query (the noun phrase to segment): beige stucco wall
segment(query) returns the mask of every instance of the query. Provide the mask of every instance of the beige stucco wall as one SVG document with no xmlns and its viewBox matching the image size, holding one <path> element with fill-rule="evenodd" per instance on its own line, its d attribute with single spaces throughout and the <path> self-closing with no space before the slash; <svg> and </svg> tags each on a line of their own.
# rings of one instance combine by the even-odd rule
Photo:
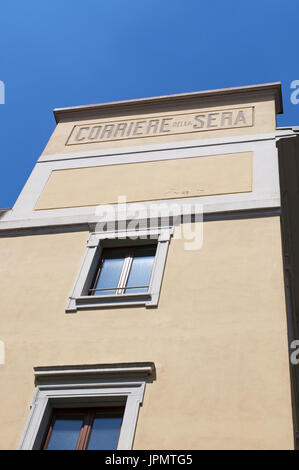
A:
<svg viewBox="0 0 299 470">
<path fill-rule="evenodd" d="M 126 164 L 63 170 L 57 170 L 52 172 L 40 197 L 34 209 L 49 209 L 117 203 L 119 196 L 125 196 L 127 202 L 132 202 L 220 194 L 247 192 L 252 191 L 252 152 L 246 152 L 241 153 L 171 160 Z"/>
<path fill-rule="evenodd" d="M 156 112 L 150 112 L 146 111 L 146 107 L 137 114 L 128 108 L 125 112 L 108 113 L 103 110 L 96 115 L 90 118 L 87 110 L 85 119 L 62 121 L 58 123 L 48 143 L 43 152 L 43 156 L 47 156 L 51 154 L 65 154 L 81 152 L 100 149 L 109 149 L 156 144 L 185 141 L 221 138 L 274 132 L 276 127 L 276 121 L 275 104 L 274 99 L 266 98 L 260 98 L 255 100 L 253 97 L 249 98 L 233 98 L 229 96 L 222 98 L 214 99 L 212 103 L 204 100 L 202 106 L 189 107 L 184 103 L 177 103 L 175 111 L 168 111 L 166 105 L 160 106 Z M 253 107 L 253 125 L 246 127 L 240 127 L 229 129 L 212 128 L 205 131 L 161 135 L 157 136 L 89 143 L 74 145 L 66 145 L 75 125 L 82 125 L 97 124 L 128 119 L 143 119 L 172 116 L 183 113 L 202 113 L 219 112 L 239 108 L 244 106 Z"/>
<path fill-rule="evenodd" d="M 134 449 L 248 449 L 291 449 L 293 444 L 286 320 L 281 252 L 280 222 L 279 217 L 205 222 L 204 227 L 204 243 L 200 251 L 184 251 L 184 240 L 171 240 L 158 309 L 130 308 L 82 311 L 74 315 L 64 313 L 65 304 L 82 259 L 88 234 L 82 232 L 74 233 L 39 235 L 0 239 L 0 272 L 1 300 L 0 333 L 6 347 L 6 364 L 0 366 L 0 449 L 16 449 L 23 432 L 34 391 L 33 367 L 72 364 L 154 361 L 157 369 L 157 380 L 146 387 L 144 404 L 140 411 Z"/>
</svg>

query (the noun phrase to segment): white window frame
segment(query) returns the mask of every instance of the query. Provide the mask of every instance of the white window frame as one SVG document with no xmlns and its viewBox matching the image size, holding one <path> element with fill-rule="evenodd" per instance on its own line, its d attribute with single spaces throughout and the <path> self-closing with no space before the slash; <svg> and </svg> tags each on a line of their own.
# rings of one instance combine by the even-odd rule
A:
<svg viewBox="0 0 299 470">
<path fill-rule="evenodd" d="M 36 389 L 29 417 L 18 450 L 37 450 L 41 448 L 46 433 L 50 423 L 53 408 L 77 408 L 125 404 L 125 407 L 117 450 L 132 450 L 139 409 L 142 404 L 146 383 L 155 380 L 155 363 L 146 363 L 114 364 L 83 366 L 38 367 L 34 369 L 36 385 Z"/>
<path fill-rule="evenodd" d="M 142 305 L 146 307 L 156 307 L 158 303 L 169 244 L 174 231 L 173 227 L 165 227 L 152 230 L 138 230 L 129 232 L 91 233 L 88 240 L 86 252 L 66 307 L 66 313 L 75 313 L 79 310 L 83 310 L 93 308 L 101 308 L 127 306 L 137 306 Z M 152 270 L 148 291 L 144 293 L 119 293 L 108 295 L 87 295 L 99 265 L 103 248 L 107 246 L 112 247 L 120 247 L 132 245 L 137 246 L 145 243 L 156 243 L 157 247 Z"/>
</svg>

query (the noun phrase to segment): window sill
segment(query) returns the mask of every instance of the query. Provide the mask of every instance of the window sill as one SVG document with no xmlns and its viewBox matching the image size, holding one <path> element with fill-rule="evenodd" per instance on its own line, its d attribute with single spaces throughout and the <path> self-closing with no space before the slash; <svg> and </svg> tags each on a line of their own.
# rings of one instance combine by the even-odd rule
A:
<svg viewBox="0 0 299 470">
<path fill-rule="evenodd" d="M 124 294 L 117 294 L 98 296 L 82 296 L 71 300 L 73 300 L 71 307 L 66 309 L 66 313 L 74 313 L 78 310 L 94 309 L 114 307 L 123 307 L 138 306 L 153 307 L 157 305 L 157 299 L 149 292 L 144 293 Z"/>
</svg>

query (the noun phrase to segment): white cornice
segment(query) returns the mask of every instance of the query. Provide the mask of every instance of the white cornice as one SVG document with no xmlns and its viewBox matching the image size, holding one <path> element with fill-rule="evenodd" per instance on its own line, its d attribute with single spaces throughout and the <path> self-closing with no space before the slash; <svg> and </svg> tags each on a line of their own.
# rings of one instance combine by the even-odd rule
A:
<svg viewBox="0 0 299 470">
<path fill-rule="evenodd" d="M 280 82 L 236 87 L 202 91 L 187 93 L 160 96 L 137 99 L 111 102 L 87 105 L 54 109 L 54 114 L 57 124 L 60 120 L 67 119 L 71 119 L 75 120 L 84 118 L 84 114 L 88 115 L 96 113 L 103 114 L 113 111 L 117 113 L 126 110 L 130 112 L 137 111 L 141 108 L 148 107 L 152 108 L 161 106 L 161 104 L 176 104 L 183 101 L 185 103 L 206 99 L 206 98 L 213 99 L 224 96 L 227 97 L 242 95 L 248 95 L 253 93 L 258 94 L 262 97 L 264 93 L 271 93 L 274 97 L 276 105 L 276 113 L 280 115 L 283 111 L 282 103 L 281 86 Z"/>
<path fill-rule="evenodd" d="M 34 370 L 35 380 L 36 384 L 50 384 L 62 378 L 65 380 L 67 379 L 74 380 L 86 380 L 91 378 L 94 380 L 98 379 L 101 380 L 107 379 L 132 378 L 136 379 L 141 378 L 145 380 L 155 380 L 155 364 L 151 362 L 139 362 L 137 363 L 128 363 L 106 364 L 66 366 L 40 367 L 35 367 Z"/>
</svg>

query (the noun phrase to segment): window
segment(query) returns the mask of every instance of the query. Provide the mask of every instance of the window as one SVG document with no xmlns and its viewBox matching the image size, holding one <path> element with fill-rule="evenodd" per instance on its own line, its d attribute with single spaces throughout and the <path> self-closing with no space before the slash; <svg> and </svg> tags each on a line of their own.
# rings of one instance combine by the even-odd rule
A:
<svg viewBox="0 0 299 470">
<path fill-rule="evenodd" d="M 118 441 L 124 412 L 124 407 L 103 407 L 101 408 L 86 408 L 54 409 L 52 415 L 51 423 L 45 437 L 45 441 L 41 448 L 45 450 L 117 450 Z"/>
<path fill-rule="evenodd" d="M 66 313 L 74 313 L 78 310 L 93 308 L 142 305 L 146 307 L 154 307 L 158 305 L 166 259 L 170 240 L 173 233 L 173 228 L 158 228 L 154 230 L 148 230 L 128 232 L 102 233 L 92 233 L 89 238 L 85 255 L 66 308 Z"/>
<path fill-rule="evenodd" d="M 103 249 L 99 267 L 92 287 L 89 291 L 91 295 L 109 295 L 114 294 L 119 295 L 127 293 L 134 293 L 147 292 L 149 288 L 150 279 L 156 250 L 156 246 L 134 246 L 121 249 L 119 248 L 113 248 Z"/>
<path fill-rule="evenodd" d="M 91 450 L 95 449 L 112 450 L 116 449 L 127 450 L 132 449 L 139 411 L 142 404 L 146 384 L 155 380 L 156 376 L 154 363 L 150 362 L 142 363 L 131 363 L 96 365 L 44 367 L 34 368 L 35 374 L 36 390 L 27 424 L 20 443 L 20 449 L 35 450 L 41 449 L 50 450 Z"/>
</svg>

